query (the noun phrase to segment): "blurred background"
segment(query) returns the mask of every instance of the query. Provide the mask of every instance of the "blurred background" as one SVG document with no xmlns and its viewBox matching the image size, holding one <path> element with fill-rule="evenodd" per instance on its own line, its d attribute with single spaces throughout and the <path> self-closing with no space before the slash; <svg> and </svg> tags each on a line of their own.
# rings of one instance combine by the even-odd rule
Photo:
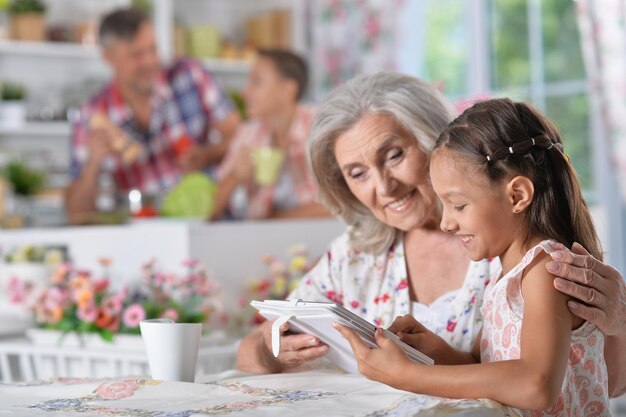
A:
<svg viewBox="0 0 626 417">
<path fill-rule="evenodd" d="M 233 190 L 225 215 L 195 210 L 198 206 L 215 207 L 215 203 L 196 200 L 199 192 L 215 193 L 215 175 L 178 188 L 173 183 L 159 191 L 117 189 L 110 176 L 99 177 L 95 213 L 75 228 L 65 209 L 65 192 L 72 179 L 72 138 L 86 103 L 113 79 L 113 70 L 104 62 L 98 40 L 100 18 L 117 8 L 133 6 L 147 14 L 153 24 L 159 59 L 164 67 L 186 56 L 201 64 L 229 99 L 245 124 L 249 115 L 247 91 L 257 75 L 258 49 L 290 50 L 308 62 L 308 87 L 301 102 L 314 109 L 334 87 L 359 74 L 393 70 L 419 77 L 437 86 L 458 114 L 477 100 L 505 96 L 534 103 L 558 125 L 565 143 L 565 149 L 578 173 L 610 263 L 624 274 L 626 263 L 626 4 L 624 0 L 195 0 L 0 0 L 0 256 L 0 284 L 9 279 L 9 264 L 57 264 L 69 260 L 121 281 L 135 279 L 146 261 L 157 258 L 164 269 L 180 267 L 181 260 L 194 258 L 207 264 L 212 276 L 222 283 L 227 304 L 240 297 L 252 278 L 264 275 L 274 260 L 259 262 L 264 254 L 284 254 L 291 245 L 304 242 L 306 249 L 290 250 L 291 260 L 270 272 L 270 287 L 257 284 L 251 298 L 264 298 L 280 277 L 280 290 L 272 293 L 275 298 L 285 297 L 287 289 L 282 271 L 297 259 L 297 279 L 333 238 L 345 229 L 337 219 L 278 223 L 237 215 L 236 206 L 246 206 L 245 187 Z M 172 192 L 180 205 L 167 214 L 160 205 Z M 115 227 L 88 228 L 83 225 L 106 225 Z M 41 275 L 49 277 L 51 269 L 44 269 Z"/>
<path fill-rule="evenodd" d="M 13 191 L 35 201 L 26 205 L 30 215 L 26 222 L 5 217 L 9 214 L 23 213 L 19 202 L 6 201 L 8 192 L 2 192 L 3 227 L 65 225 L 62 194 L 69 181 L 71 121 L 80 107 L 112 77 L 109 69 L 101 59 L 97 43 L 99 17 L 115 8 L 134 5 L 153 16 L 161 60 L 167 63 L 180 56 L 198 57 L 244 112 L 245 104 L 241 96 L 257 47 L 292 49 L 310 61 L 310 83 L 305 102 L 318 103 L 334 86 L 358 74 L 390 69 L 412 74 L 435 84 L 460 111 L 475 99 L 502 95 L 534 103 L 556 122 L 566 140 L 567 151 L 578 172 L 588 200 L 612 227 L 601 231 L 612 248 L 611 261 L 623 267 L 624 237 L 623 204 L 619 197 L 618 177 L 624 177 L 624 133 L 619 126 L 624 110 L 624 46 L 623 13 L 621 19 L 622 31 L 610 33 L 611 17 L 619 28 L 619 10 L 609 10 L 621 2 L 603 2 L 603 8 L 569 0 L 435 0 L 352 0 L 208 0 L 92 0 L 18 1 L 13 10 L 8 0 L 0 3 L 0 75 L 4 113 L 0 127 L 0 167 L 9 167 L 22 185 L 13 183 Z M 30 192 L 27 178 L 20 178 L 16 160 L 45 174 L 42 186 Z M 622 96 L 609 97 L 612 90 Z"/>
</svg>

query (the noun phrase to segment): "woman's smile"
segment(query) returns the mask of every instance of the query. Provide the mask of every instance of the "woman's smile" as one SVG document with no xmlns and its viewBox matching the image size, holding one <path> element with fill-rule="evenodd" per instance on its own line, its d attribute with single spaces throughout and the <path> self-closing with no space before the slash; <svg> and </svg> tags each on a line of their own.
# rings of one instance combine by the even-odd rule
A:
<svg viewBox="0 0 626 417">
<path fill-rule="evenodd" d="M 395 213 L 402 213 L 407 211 L 412 206 L 415 199 L 416 190 L 412 190 L 404 195 L 400 198 L 387 204 L 386 207 Z"/>
</svg>

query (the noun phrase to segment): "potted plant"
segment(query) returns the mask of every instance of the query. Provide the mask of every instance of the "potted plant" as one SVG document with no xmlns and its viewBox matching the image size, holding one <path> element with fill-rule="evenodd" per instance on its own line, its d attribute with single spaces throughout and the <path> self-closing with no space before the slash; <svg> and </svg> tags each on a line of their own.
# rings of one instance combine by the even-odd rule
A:
<svg viewBox="0 0 626 417">
<path fill-rule="evenodd" d="M 43 172 L 32 169 L 22 162 L 15 160 L 9 163 L 4 169 L 3 175 L 13 191 L 12 206 L 18 226 L 27 225 L 31 225 L 33 218 L 33 201 L 32 196 L 41 190 L 45 180 L 45 176 Z"/>
<path fill-rule="evenodd" d="M 45 23 L 44 19 L 45 7 L 44 3 L 40 0 L 13 0 L 9 7 L 8 11 L 10 16 L 10 35 L 12 39 L 28 41 L 43 41 L 45 38 Z"/>
<path fill-rule="evenodd" d="M 29 197 L 39 192 L 44 182 L 45 177 L 42 172 L 32 169 L 22 162 L 16 160 L 9 162 L 5 169 L 6 171 L 5 175 L 7 180 L 11 184 L 15 195 L 25 197 Z"/>
<path fill-rule="evenodd" d="M 143 266 L 140 280 L 135 281 L 132 285 L 114 289 L 109 285 L 112 281 L 109 275 L 110 258 L 100 258 L 104 273 L 97 275 L 67 263 L 61 263 L 42 285 L 37 285 L 26 277 L 16 275 L 10 279 L 6 289 L 8 297 L 13 303 L 21 305 L 31 312 L 34 323 L 39 330 L 30 330 L 27 335 L 37 344 L 41 345 L 62 343 L 66 345 L 107 348 L 113 346 L 111 342 L 120 347 L 143 349 L 143 343 L 140 337 L 140 321 L 145 319 L 164 318 L 183 323 L 203 323 L 207 331 L 214 331 L 214 340 L 218 341 L 221 336 L 219 329 L 225 319 L 220 287 L 216 281 L 209 277 L 205 267 L 194 259 L 184 261 L 186 272 L 182 274 L 161 271 L 153 260 Z"/>
<path fill-rule="evenodd" d="M 0 91 L 0 96 L 2 101 L 0 104 L 0 121 L 4 127 L 13 128 L 20 128 L 24 124 L 26 116 L 25 104 L 24 100 L 26 95 L 24 87 L 19 84 L 6 82 L 2 84 Z"/>
</svg>

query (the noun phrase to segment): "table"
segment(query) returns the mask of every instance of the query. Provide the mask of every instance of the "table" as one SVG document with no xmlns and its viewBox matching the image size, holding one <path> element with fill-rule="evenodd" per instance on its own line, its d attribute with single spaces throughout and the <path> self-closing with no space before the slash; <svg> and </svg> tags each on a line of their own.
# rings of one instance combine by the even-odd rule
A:
<svg viewBox="0 0 626 417">
<path fill-rule="evenodd" d="M 358 375 L 346 374 L 329 370 L 267 375 L 243 374 L 233 370 L 206 378 L 204 383 L 165 382 L 138 378 L 96 380 L 76 379 L 59 379 L 21 384 L 0 384 L 0 416 L 71 416 L 80 417 L 103 416 L 182 417 L 217 415 L 240 416 L 290 416 L 307 417 L 344 416 L 365 417 L 404 416 L 434 417 L 438 416 L 493 417 L 518 416 L 515 411 L 489 400 L 451 400 L 412 394 L 396 390 Z"/>
</svg>

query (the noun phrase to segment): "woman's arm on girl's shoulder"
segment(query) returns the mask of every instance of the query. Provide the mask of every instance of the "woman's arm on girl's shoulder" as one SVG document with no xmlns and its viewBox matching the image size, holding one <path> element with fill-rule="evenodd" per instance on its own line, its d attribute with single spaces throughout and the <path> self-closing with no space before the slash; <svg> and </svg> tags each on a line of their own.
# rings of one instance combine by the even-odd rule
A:
<svg viewBox="0 0 626 417">
<path fill-rule="evenodd" d="M 545 264 L 548 260 L 547 255 L 538 257 L 527 269 L 522 285 L 525 302 L 521 339 L 521 358 L 514 360 L 469 365 L 433 366 L 413 364 L 394 342 L 377 332 L 377 339 L 380 349 L 369 349 L 360 340 L 356 334 L 340 326 L 340 332 L 349 340 L 358 362 L 360 371 L 369 378 L 380 381 L 399 389 L 431 395 L 455 398 L 489 398 L 514 407 L 526 409 L 546 409 L 553 405 L 560 394 L 568 359 L 573 319 L 566 306 L 566 296 L 555 290 L 552 284 L 553 277 L 546 271 Z"/>
<path fill-rule="evenodd" d="M 572 313 L 596 325 L 605 335 L 605 356 L 609 380 L 609 392 L 612 398 L 626 393 L 626 283 L 623 276 L 613 267 L 594 258 L 580 244 L 575 243 L 570 251 L 564 246 L 559 250 L 551 254 L 553 261 L 548 266 L 553 268 L 552 272 L 557 276 L 554 282 L 555 288 L 573 298 L 568 303 Z"/>
</svg>

